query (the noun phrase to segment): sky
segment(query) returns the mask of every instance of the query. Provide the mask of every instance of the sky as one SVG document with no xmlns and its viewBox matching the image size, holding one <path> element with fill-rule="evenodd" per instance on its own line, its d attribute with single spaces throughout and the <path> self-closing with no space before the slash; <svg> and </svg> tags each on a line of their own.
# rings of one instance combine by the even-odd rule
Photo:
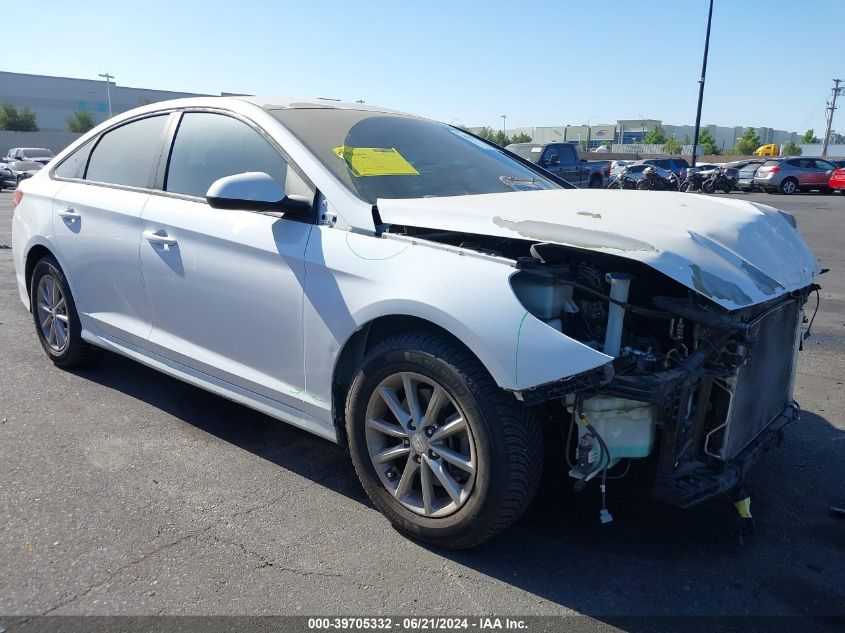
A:
<svg viewBox="0 0 845 633">
<path fill-rule="evenodd" d="M 217 94 L 223 92 L 356 99 L 448 122 L 501 129 L 503 114 L 509 127 L 614 123 L 618 119 L 658 119 L 672 125 L 694 124 L 708 7 L 708 0 L 546 0 L 542 2 L 341 1 L 147 0 L 140 2 L 40 0 L 19 11 L 3 11 L 4 54 L 0 70 L 95 79 L 99 73 L 110 72 L 122 86 Z M 764 126 L 800 132 L 812 127 L 820 136 L 825 124 L 824 107 L 835 77 L 845 79 L 845 0 L 715 0 L 702 124 Z M 845 97 L 833 126 L 845 131 Z"/>
</svg>

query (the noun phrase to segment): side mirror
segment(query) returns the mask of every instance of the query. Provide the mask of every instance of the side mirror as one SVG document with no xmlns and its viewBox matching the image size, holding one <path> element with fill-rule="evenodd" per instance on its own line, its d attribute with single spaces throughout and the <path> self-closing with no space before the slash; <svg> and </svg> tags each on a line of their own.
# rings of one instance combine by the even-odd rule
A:
<svg viewBox="0 0 845 633">
<path fill-rule="evenodd" d="M 539 159 L 538 165 L 542 167 L 546 167 L 549 166 L 549 160 L 547 159 L 541 159 L 540 161 Z"/>
<path fill-rule="evenodd" d="M 281 185 L 265 172 L 246 172 L 221 178 L 212 183 L 206 195 L 207 203 L 213 208 L 235 210 L 242 210 L 258 212 L 263 211 L 274 211 L 295 214 L 304 214 L 311 210 L 311 203 L 299 197 L 287 197 Z"/>
</svg>

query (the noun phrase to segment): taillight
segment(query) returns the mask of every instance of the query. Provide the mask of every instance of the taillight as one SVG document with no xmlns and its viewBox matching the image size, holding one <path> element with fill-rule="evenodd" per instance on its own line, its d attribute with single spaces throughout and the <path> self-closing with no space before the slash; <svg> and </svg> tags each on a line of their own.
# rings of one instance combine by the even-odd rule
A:
<svg viewBox="0 0 845 633">
<path fill-rule="evenodd" d="M 605 167 L 604 172 L 605 177 L 609 177 L 610 175 L 611 169 L 609 164 Z"/>
<path fill-rule="evenodd" d="M 771 173 L 776 173 L 780 171 L 781 170 L 780 167 L 774 166 L 776 167 L 772 167 L 768 168 L 770 174 Z"/>
<path fill-rule="evenodd" d="M 12 200 L 13 206 L 13 207 L 17 207 L 20 203 L 23 197 L 23 193 L 20 189 L 16 189 L 13 194 Z"/>
</svg>

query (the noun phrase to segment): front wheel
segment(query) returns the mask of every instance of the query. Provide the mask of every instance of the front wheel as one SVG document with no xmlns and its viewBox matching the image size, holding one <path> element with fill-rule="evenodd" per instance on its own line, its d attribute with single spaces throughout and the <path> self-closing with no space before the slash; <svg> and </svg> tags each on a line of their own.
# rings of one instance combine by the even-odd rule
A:
<svg viewBox="0 0 845 633">
<path fill-rule="evenodd" d="M 442 547 L 461 549 L 481 544 L 514 522 L 526 508 L 536 492 L 542 467 L 542 432 L 526 408 L 511 395 L 501 390 L 476 358 L 456 342 L 438 334 L 412 333 L 396 335 L 380 344 L 367 355 L 355 375 L 347 400 L 345 414 L 351 457 L 359 479 L 371 500 L 396 528 L 412 536 Z"/>
</svg>

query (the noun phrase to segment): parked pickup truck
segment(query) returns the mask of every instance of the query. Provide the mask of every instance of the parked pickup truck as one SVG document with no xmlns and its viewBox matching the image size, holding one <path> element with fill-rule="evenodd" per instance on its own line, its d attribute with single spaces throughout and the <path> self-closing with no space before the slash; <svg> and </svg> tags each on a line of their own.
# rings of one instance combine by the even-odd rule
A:
<svg viewBox="0 0 845 633">
<path fill-rule="evenodd" d="M 600 188 L 606 186 L 606 179 L 609 178 L 611 161 L 607 160 L 595 161 L 589 161 L 579 158 L 575 143 L 519 143 L 508 145 L 505 149 L 537 165 L 559 177 L 579 187 Z"/>
</svg>

